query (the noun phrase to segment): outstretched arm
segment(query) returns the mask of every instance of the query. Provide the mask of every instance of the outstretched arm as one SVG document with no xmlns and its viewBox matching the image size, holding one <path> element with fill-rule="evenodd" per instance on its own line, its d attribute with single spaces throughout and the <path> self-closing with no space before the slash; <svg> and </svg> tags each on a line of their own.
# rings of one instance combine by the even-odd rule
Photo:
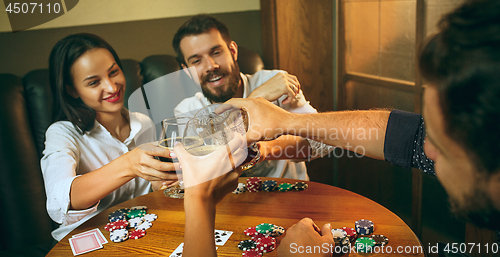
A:
<svg viewBox="0 0 500 257">
<path fill-rule="evenodd" d="M 376 159 L 384 160 L 384 148 L 385 134 L 390 112 L 385 110 L 369 110 L 367 111 L 347 111 L 312 114 L 306 114 L 294 115 L 289 119 L 288 127 L 284 128 L 286 133 L 308 138 L 348 150 Z"/>
<path fill-rule="evenodd" d="M 247 138 L 249 142 L 253 142 L 263 140 L 271 140 L 282 135 L 294 135 L 315 140 L 330 145 L 339 147 L 359 153 L 372 158 L 383 160 L 384 156 L 383 149 L 384 149 L 385 133 L 390 112 L 386 110 L 352 111 L 346 111 L 311 114 L 296 114 L 288 112 L 276 106 L 262 98 L 254 99 L 232 99 L 219 107 L 216 111 L 221 112 L 227 109 L 234 108 L 242 108 L 248 112 L 250 124 Z"/>
</svg>

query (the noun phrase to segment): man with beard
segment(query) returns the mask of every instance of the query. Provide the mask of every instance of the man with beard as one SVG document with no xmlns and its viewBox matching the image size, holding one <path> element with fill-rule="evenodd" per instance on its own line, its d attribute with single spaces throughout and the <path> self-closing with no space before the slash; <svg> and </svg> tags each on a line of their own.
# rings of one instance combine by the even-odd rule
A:
<svg viewBox="0 0 500 257">
<path fill-rule="evenodd" d="M 251 75 L 241 73 L 237 62 L 238 52 L 237 44 L 231 40 L 226 26 L 215 18 L 205 15 L 196 15 L 179 28 L 173 39 L 173 46 L 177 54 L 177 59 L 183 68 L 194 67 L 200 82 L 203 93 L 198 93 L 194 96 L 183 100 L 174 110 L 175 116 L 182 116 L 214 103 L 222 103 L 232 98 L 244 98 L 263 97 L 284 109 L 296 113 L 314 113 L 318 112 L 306 100 L 300 89 L 300 84 L 296 77 L 283 71 L 275 70 L 271 71 L 263 70 Z M 301 159 L 322 157 L 333 149 L 315 141 L 294 136 L 283 136 L 276 140 L 258 143 L 261 155 L 259 163 L 249 170 L 244 172 L 243 176 L 279 177 L 308 180 L 307 170 L 304 161 L 297 162 L 277 159 Z"/>
<path fill-rule="evenodd" d="M 238 107 L 248 111 L 251 122 L 247 138 L 271 139 L 283 134 L 289 134 L 312 138 L 328 144 L 343 147 L 348 143 L 364 148 L 367 156 L 386 161 L 407 168 L 416 167 L 425 172 L 436 175 L 448 194 L 452 211 L 461 217 L 479 226 L 500 230 L 500 113 L 500 0 L 471 0 L 444 17 L 439 24 L 440 32 L 430 38 L 423 47 L 419 56 L 419 68 L 428 85 L 425 90 L 423 114 L 425 122 L 420 115 L 399 111 L 352 111 L 302 115 L 291 114 L 273 106 L 263 99 L 232 99 L 215 111 Z M 320 230 L 312 220 L 306 218 L 288 229 L 278 251 L 278 256 L 299 255 L 291 253 L 291 244 L 313 246 L 332 242 L 328 223 Z M 345 139 L 333 136 L 327 131 L 332 128 L 339 130 L 353 127 L 366 129 L 377 129 L 379 137 L 372 140 L 357 140 L 357 136 Z M 332 256 L 328 253 L 320 253 L 316 256 Z"/>
</svg>

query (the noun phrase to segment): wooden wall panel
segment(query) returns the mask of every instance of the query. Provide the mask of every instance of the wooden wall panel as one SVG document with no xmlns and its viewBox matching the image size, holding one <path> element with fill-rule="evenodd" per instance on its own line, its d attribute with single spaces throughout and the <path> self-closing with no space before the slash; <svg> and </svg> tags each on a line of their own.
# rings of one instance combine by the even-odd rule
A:
<svg viewBox="0 0 500 257">
<path fill-rule="evenodd" d="M 305 0 L 276 0 L 276 7 L 277 41 L 278 49 L 279 67 L 298 77 L 306 97 L 318 111 L 329 111 L 333 110 L 333 1 L 329 0 L 317 0 L 313 1 Z"/>
<path fill-rule="evenodd" d="M 261 13 L 263 40 L 263 58 L 267 69 L 275 68 L 285 70 L 291 74 L 297 76 L 307 100 L 320 112 L 333 110 L 334 87 L 333 82 L 333 76 L 334 62 L 333 57 L 334 45 L 333 41 L 334 21 L 333 7 L 334 1 L 328 0 L 261 0 Z M 307 163 L 311 180 L 329 184 L 333 184 L 333 158 L 322 158 Z"/>
</svg>

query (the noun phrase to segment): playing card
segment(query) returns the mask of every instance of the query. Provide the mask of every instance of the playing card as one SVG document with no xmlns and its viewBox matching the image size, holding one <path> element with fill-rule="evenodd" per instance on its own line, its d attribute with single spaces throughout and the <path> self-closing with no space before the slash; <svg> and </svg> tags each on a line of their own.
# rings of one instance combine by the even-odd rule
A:
<svg viewBox="0 0 500 257">
<path fill-rule="evenodd" d="M 182 257 L 183 251 L 183 249 L 184 243 L 181 243 L 174 251 L 170 256 L 171 257 Z M 216 251 L 218 248 L 219 247 L 216 247 Z"/>
<path fill-rule="evenodd" d="M 96 233 L 98 238 L 102 245 L 108 243 L 107 239 L 103 236 L 102 232 L 97 228 L 94 229 L 84 232 L 80 233 L 73 236 L 71 237 L 74 238 L 79 237 L 84 235 L 91 234 L 95 232 Z"/>
<path fill-rule="evenodd" d="M 170 256 L 171 257 L 181 257 L 183 252 L 183 247 L 184 243 L 181 243 L 174 251 Z"/>
<path fill-rule="evenodd" d="M 72 251 L 75 256 L 78 255 L 102 248 L 102 245 L 99 240 L 96 232 L 94 232 L 89 234 L 83 235 L 79 237 L 73 237 L 69 239 L 70 244 Z"/>
<path fill-rule="evenodd" d="M 216 246 L 217 245 L 223 246 L 226 243 L 229 238 L 233 233 L 233 231 L 219 230 L 216 229 L 214 233 L 215 239 Z"/>
</svg>

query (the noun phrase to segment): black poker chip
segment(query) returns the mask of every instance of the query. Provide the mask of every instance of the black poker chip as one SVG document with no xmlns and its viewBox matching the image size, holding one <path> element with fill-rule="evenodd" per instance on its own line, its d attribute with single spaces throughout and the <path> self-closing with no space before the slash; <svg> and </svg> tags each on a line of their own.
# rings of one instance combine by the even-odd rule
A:
<svg viewBox="0 0 500 257">
<path fill-rule="evenodd" d="M 268 192 L 270 192 L 278 190 L 278 185 L 277 181 L 273 180 L 267 180 L 262 182 L 262 190 Z"/>
<path fill-rule="evenodd" d="M 375 240 L 375 245 L 378 246 L 386 246 L 384 245 L 388 244 L 389 240 L 386 236 L 382 235 L 372 235 L 371 238 Z"/>
<path fill-rule="evenodd" d="M 241 241 L 238 245 L 238 248 L 243 251 L 246 251 L 251 249 L 255 249 L 257 247 L 257 243 L 255 241 L 251 240 L 243 240 L 245 241 Z"/>
<path fill-rule="evenodd" d="M 304 182 L 296 182 L 295 184 L 294 182 L 293 188 L 298 191 L 306 190 L 308 188 L 308 184 Z"/>
<path fill-rule="evenodd" d="M 110 217 L 115 216 L 119 216 L 126 215 L 126 213 L 120 210 L 117 210 L 113 212 L 108 215 Z"/>
<path fill-rule="evenodd" d="M 129 208 L 122 208 L 116 211 L 124 212 L 123 213 L 125 214 L 131 209 Z"/>
<path fill-rule="evenodd" d="M 113 212 L 108 215 L 108 218 L 110 222 L 114 222 L 120 220 L 126 220 L 126 214 L 121 211 L 122 210 L 118 210 Z"/>
</svg>

